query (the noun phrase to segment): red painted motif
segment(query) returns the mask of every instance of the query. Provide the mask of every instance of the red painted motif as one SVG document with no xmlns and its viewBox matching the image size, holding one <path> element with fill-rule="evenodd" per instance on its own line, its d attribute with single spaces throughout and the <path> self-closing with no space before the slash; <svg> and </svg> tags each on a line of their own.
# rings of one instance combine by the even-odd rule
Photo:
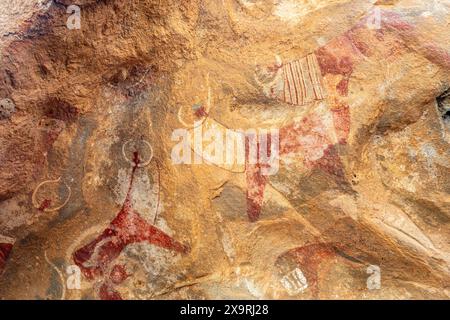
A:
<svg viewBox="0 0 450 320">
<path fill-rule="evenodd" d="M 45 199 L 41 204 L 39 208 L 37 209 L 42 212 L 43 212 L 51 206 L 51 200 L 49 199 Z"/>
<path fill-rule="evenodd" d="M 346 104 L 336 100 L 331 108 L 335 130 L 339 144 L 345 145 L 350 132 L 350 107 Z"/>
<path fill-rule="evenodd" d="M 253 222 L 257 221 L 260 215 L 261 210 L 264 197 L 264 193 L 267 182 L 267 176 L 263 174 L 263 168 L 268 165 L 260 162 L 260 157 L 261 147 L 259 138 L 252 136 L 246 136 L 245 140 L 246 164 L 247 195 L 246 197 L 247 203 L 247 214 L 250 221 Z M 256 148 L 256 163 L 251 163 L 250 158 L 250 147 L 251 143 L 254 143 Z M 267 137 L 267 148 L 268 152 L 267 156 L 270 157 L 271 143 L 270 134 Z M 250 142 L 252 138 L 254 142 Z"/>
<path fill-rule="evenodd" d="M 308 285 L 314 298 L 317 299 L 319 294 L 319 274 L 327 272 L 327 268 L 331 267 L 332 263 L 335 259 L 344 257 L 341 261 L 354 268 L 356 263 L 361 264 L 362 262 L 349 256 L 346 256 L 343 250 L 337 244 L 331 243 L 316 243 L 293 249 L 281 255 L 278 259 L 276 263 L 281 265 L 283 260 L 285 260 L 293 262 L 295 266 L 299 268 L 307 279 Z M 353 261 L 349 261 L 350 257 Z"/>
<path fill-rule="evenodd" d="M 122 300 L 122 298 L 119 292 L 117 291 L 116 290 L 113 285 L 111 285 L 108 281 L 101 284 L 99 291 L 99 296 L 101 300 L 112 300 L 110 301 L 117 300 Z"/>
<path fill-rule="evenodd" d="M 203 118 L 207 116 L 208 116 L 208 112 L 207 114 L 205 107 L 204 106 L 200 106 L 196 111 L 195 109 L 194 115 L 198 118 Z"/>
<path fill-rule="evenodd" d="M 371 56 L 371 44 L 364 35 L 373 32 L 379 41 L 384 41 L 384 35 L 393 30 L 403 38 L 395 41 L 386 58 L 398 51 L 404 41 L 418 38 L 414 27 L 403 20 L 399 14 L 386 11 L 380 11 L 381 17 L 381 28 L 377 30 L 368 30 L 367 23 L 373 13 L 364 18 L 348 31 L 342 35 L 335 38 L 314 52 L 324 83 L 328 82 L 326 75 L 336 75 L 341 77 L 335 88 L 335 94 L 331 93 L 330 96 L 346 98 L 349 93 L 349 82 L 356 65 Z M 327 134 L 325 121 L 318 115 L 313 114 L 280 129 L 280 157 L 300 155 L 305 166 L 310 170 L 316 168 L 323 170 L 341 181 L 345 179 L 344 169 L 335 145 L 336 141 Z M 267 177 L 261 175 L 261 170 L 256 166 L 247 166 L 247 211 L 250 221 L 256 221 L 259 217 L 263 201 L 263 195 L 267 181 Z M 334 124 L 334 129 L 338 144 L 346 145 L 350 130 L 350 108 L 348 104 L 336 98 L 328 101 Z M 444 49 L 440 48 L 433 44 L 425 44 L 425 55 L 432 61 L 450 68 L 450 54 Z M 286 64 L 280 66 L 267 68 L 274 74 Z M 285 82 L 285 86 L 295 82 L 296 77 L 292 76 L 294 80 Z"/>
<path fill-rule="evenodd" d="M 13 246 L 13 244 L 11 243 L 0 243 L 0 274 L 3 272 L 4 268 L 12 250 Z"/>
<path fill-rule="evenodd" d="M 129 276 L 124 265 L 115 265 L 112 269 L 110 275 L 110 280 L 115 284 L 119 284 L 126 280 Z"/>
<path fill-rule="evenodd" d="M 339 155 L 334 145 L 328 145 L 326 149 L 323 152 L 324 155 L 319 159 L 313 162 L 311 165 L 312 168 L 317 168 L 322 170 L 334 177 L 339 182 L 345 182 L 345 174 L 341 160 Z"/>
<path fill-rule="evenodd" d="M 307 170 L 320 169 L 335 177 L 337 181 L 341 182 L 345 180 L 345 175 L 342 163 L 336 148 L 334 139 L 329 135 L 325 120 L 318 114 L 313 114 L 280 129 L 279 136 L 280 141 L 279 156 L 282 159 L 287 156 L 296 156 L 300 155 L 303 163 Z M 262 168 L 260 164 L 246 166 L 247 192 L 247 212 L 249 219 L 253 222 L 259 219 L 264 198 L 264 191 L 268 180 L 268 176 L 264 176 L 261 172 Z M 334 123 L 334 129 L 338 143 L 342 144 L 346 144 L 350 129 L 350 114 L 349 107 L 344 104 L 338 105 L 337 103 L 331 110 Z"/>
<path fill-rule="evenodd" d="M 75 262 L 80 268 L 85 276 L 91 280 L 105 274 L 113 262 L 129 244 L 145 242 L 170 250 L 184 254 L 189 253 L 189 247 L 180 243 L 142 218 L 139 213 L 134 210 L 131 205 L 131 193 L 135 174 L 140 162 L 139 156 L 136 151 L 134 154 L 134 163 L 127 195 L 121 210 L 116 217 L 104 231 L 98 237 L 88 244 L 78 250 L 72 255 Z M 113 283 L 119 283 L 126 278 L 123 266 L 114 266 L 110 275 L 100 290 L 100 297 L 115 299 L 119 297 L 117 293 L 113 289 Z"/>
<path fill-rule="evenodd" d="M 315 53 L 320 67 L 321 73 L 324 78 L 327 74 L 343 76 L 336 87 L 336 90 L 339 95 L 344 97 L 348 96 L 349 81 L 354 69 L 355 65 L 363 56 L 362 49 L 367 55 L 367 51 L 364 44 L 359 41 L 356 44 L 353 37 L 348 34 L 343 35 L 334 39 L 326 45 L 318 49 Z"/>
</svg>

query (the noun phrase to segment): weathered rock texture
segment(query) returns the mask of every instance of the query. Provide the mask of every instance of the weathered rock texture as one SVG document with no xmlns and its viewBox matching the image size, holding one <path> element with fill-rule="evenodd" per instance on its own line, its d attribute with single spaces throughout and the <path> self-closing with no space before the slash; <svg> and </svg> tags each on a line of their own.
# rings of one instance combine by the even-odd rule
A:
<svg viewBox="0 0 450 320">
<path fill-rule="evenodd" d="M 450 298 L 450 153 L 450 42 L 450 1 L 274 0 L 128 0 L 67 0 L 41 1 L 15 0 L 0 3 L 0 298 L 11 299 L 261 299 L 305 299 Z M 223 134 L 228 129 L 279 129 L 279 171 L 272 175 L 263 175 L 259 164 L 221 164 L 213 161 L 178 165 L 172 159 L 174 130 L 186 129 L 188 133 L 212 128 Z M 80 29 L 69 28 L 66 21 L 76 14 L 66 8 L 75 3 L 81 9 Z M 193 152 L 198 161 L 203 155 Z M 187 149 L 195 149 L 192 140 Z"/>
</svg>

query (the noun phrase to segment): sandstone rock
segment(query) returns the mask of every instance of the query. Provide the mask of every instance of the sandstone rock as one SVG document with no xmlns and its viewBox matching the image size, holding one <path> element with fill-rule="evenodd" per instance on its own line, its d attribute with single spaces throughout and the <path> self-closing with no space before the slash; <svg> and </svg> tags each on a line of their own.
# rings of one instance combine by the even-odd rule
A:
<svg viewBox="0 0 450 320">
<path fill-rule="evenodd" d="M 372 0 L 188 1 L 42 1 L 14 0 L 10 5 L 0 4 L 0 97 L 6 99 L 0 108 L 0 298 L 27 299 L 393 299 L 449 299 L 450 271 L 450 184 L 449 123 L 450 53 L 449 40 L 450 3 L 419 0 L 379 1 Z M 80 28 L 67 26 L 68 19 L 79 23 Z"/>
</svg>

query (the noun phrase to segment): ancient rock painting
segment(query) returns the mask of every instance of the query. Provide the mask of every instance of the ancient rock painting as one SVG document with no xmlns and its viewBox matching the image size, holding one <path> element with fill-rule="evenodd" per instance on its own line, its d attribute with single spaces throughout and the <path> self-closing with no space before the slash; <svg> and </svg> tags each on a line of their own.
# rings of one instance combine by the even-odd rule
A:
<svg viewBox="0 0 450 320">
<path fill-rule="evenodd" d="M 245 170 L 247 185 L 247 192 L 246 196 L 247 202 L 247 214 L 250 221 L 254 222 L 258 220 L 261 211 L 264 195 L 265 187 L 268 181 L 268 176 L 263 173 L 263 167 L 269 166 L 269 164 L 259 161 L 259 157 L 261 156 L 261 147 L 260 140 L 250 136 L 246 136 L 245 140 L 246 164 Z M 249 161 L 251 156 L 249 148 L 252 144 L 251 139 L 256 139 L 256 150 L 257 160 L 255 164 Z M 271 136 L 268 136 L 267 143 L 267 147 L 263 149 L 268 151 L 267 157 L 271 157 Z"/>
<path fill-rule="evenodd" d="M 324 105 L 301 120 L 280 129 L 279 134 L 279 146 L 276 150 L 281 161 L 287 161 L 291 159 L 299 160 L 304 164 L 305 172 L 309 171 L 315 168 L 321 169 L 333 177 L 339 182 L 345 182 L 344 170 L 336 146 L 338 144 L 345 144 L 349 133 L 350 121 L 349 108 L 345 106 L 329 111 Z M 229 171 L 236 173 L 245 172 L 247 184 L 247 214 L 250 221 L 254 222 L 259 219 L 264 199 L 264 193 L 266 185 L 271 177 L 266 173 L 271 165 L 260 160 L 261 150 L 260 140 L 267 142 L 263 152 L 267 152 L 267 157 L 271 158 L 271 136 L 267 135 L 264 140 L 256 132 L 253 136 L 241 132 L 242 138 L 245 143 L 245 165 L 243 170 L 237 166 L 232 166 L 211 161 L 206 161 Z M 257 159 L 253 162 L 249 150 L 252 145 L 256 146 Z M 210 119 L 199 125 L 211 126 L 210 122 L 215 123 L 214 119 Z M 227 130 L 225 126 L 217 125 L 217 130 Z M 197 151 L 191 143 L 192 150 Z M 324 111 L 328 116 L 323 116 Z"/>
<path fill-rule="evenodd" d="M 192 129 L 201 125 L 206 121 L 208 117 L 211 110 L 212 104 L 212 95 L 211 88 L 209 82 L 209 74 L 206 74 L 205 85 L 201 87 L 205 89 L 201 90 L 207 92 L 201 92 L 198 96 L 194 97 L 193 103 L 189 105 L 181 104 L 178 108 L 178 112 L 177 114 L 178 120 L 185 128 Z"/>
<path fill-rule="evenodd" d="M 311 114 L 280 129 L 280 140 L 279 157 L 282 162 L 291 159 L 300 160 L 304 165 L 305 173 L 315 168 L 321 169 L 332 176 L 339 182 L 345 182 L 345 175 L 343 166 L 336 147 L 337 144 L 345 145 L 350 131 L 350 111 L 348 106 L 344 104 L 334 104 L 330 109 L 326 105 L 316 108 Z M 259 204 L 251 206 L 249 209 L 254 217 L 258 217 L 262 206 L 264 185 L 268 182 L 267 178 L 261 178 L 261 174 L 255 174 L 248 170 L 248 182 L 249 186 L 256 186 L 259 191 L 259 195 L 248 201 Z"/>
<path fill-rule="evenodd" d="M 369 21 L 375 12 L 370 12 L 353 27 L 342 35 L 335 38 L 305 57 L 284 64 L 280 57 L 276 56 L 277 62 L 264 68 L 257 66 L 256 79 L 268 97 L 277 99 L 286 103 L 301 106 L 314 101 L 323 99 L 327 94 L 322 86 L 329 87 L 326 82 L 333 81 L 326 76 L 340 76 L 340 79 L 334 87 L 334 92 L 327 92 L 335 96 L 336 92 L 340 97 L 348 97 L 349 81 L 356 66 L 371 56 L 374 46 L 371 40 L 379 41 L 384 47 L 384 58 L 391 59 L 398 55 L 399 50 L 415 43 L 418 35 L 414 26 L 403 19 L 401 15 L 391 11 L 379 10 L 380 18 L 380 27 L 373 30 L 369 26 Z M 423 48 L 426 56 L 440 64 L 448 64 L 450 60 L 449 54 L 446 50 L 428 42 Z M 387 39 L 387 35 L 393 33 L 398 36 L 396 40 Z M 374 39 L 371 37 L 374 32 Z"/>
<path fill-rule="evenodd" d="M 64 181 L 64 185 L 66 189 L 67 194 L 65 198 L 61 203 L 57 203 L 49 197 L 44 197 L 42 200 L 38 199 L 38 194 L 41 188 L 45 188 L 46 185 L 50 184 L 54 184 L 58 185 L 61 179 L 61 178 L 54 180 L 47 180 L 40 183 L 35 189 L 32 195 L 32 200 L 33 206 L 37 209 L 42 212 L 52 212 L 57 211 L 64 207 L 69 201 L 71 196 L 71 189 Z"/>
<path fill-rule="evenodd" d="M 343 167 L 335 145 L 340 144 L 346 144 L 350 129 L 350 111 L 348 106 L 342 103 L 334 103 L 330 109 L 324 104 L 316 108 L 308 115 L 302 119 L 280 129 L 279 134 L 279 160 L 285 160 L 289 158 L 301 159 L 308 171 L 318 167 L 342 182 L 345 178 Z M 262 138 L 258 134 L 252 136 L 241 133 L 242 137 L 245 142 L 245 169 L 247 184 L 247 212 L 250 222 L 258 221 L 264 199 L 264 189 L 269 180 L 268 175 L 264 173 L 269 165 L 261 163 L 259 158 L 251 162 L 249 150 L 252 141 L 258 141 Z M 211 127 L 215 125 L 218 130 L 230 130 L 209 117 L 210 106 L 208 102 L 207 112 L 203 111 L 199 121 L 192 125 L 187 124 L 180 116 L 181 108 L 178 115 L 180 122 L 188 128 L 194 129 L 200 126 Z M 225 169 L 234 172 L 243 172 L 238 169 L 229 166 L 208 161 Z M 266 157 L 270 157 L 271 144 L 270 139 L 266 139 L 267 144 L 264 150 L 269 151 Z M 261 153 L 259 142 L 256 145 L 256 153 L 259 157 Z M 191 141 L 191 148 L 198 156 L 202 156 L 196 149 Z M 193 109 L 191 111 L 194 116 L 197 110 Z"/>
<path fill-rule="evenodd" d="M 132 171 L 127 194 L 121 210 L 106 229 L 95 239 L 86 245 L 76 250 L 73 254 L 73 260 L 80 268 L 85 277 L 89 280 L 93 280 L 99 277 L 103 277 L 103 283 L 100 288 L 99 295 L 101 299 L 110 300 L 122 299 L 120 295 L 113 287 L 122 282 L 127 278 L 127 274 L 125 266 L 121 265 L 115 265 L 114 262 L 128 245 L 136 243 L 144 242 L 183 254 L 189 253 L 189 247 L 177 241 L 142 218 L 139 213 L 132 208 L 131 201 L 131 193 L 136 171 L 144 164 L 149 164 L 151 159 L 145 162 L 140 158 L 139 154 L 136 150 L 134 153 Z"/>
<path fill-rule="evenodd" d="M 278 269 L 280 281 L 290 295 L 294 295 L 302 293 L 308 289 L 314 299 L 319 298 L 320 286 L 320 281 L 323 275 L 327 273 L 332 264 L 336 263 L 338 259 L 350 267 L 355 268 L 362 268 L 363 262 L 346 255 L 343 250 L 338 244 L 330 243 L 314 243 L 290 250 L 280 255 L 275 263 Z"/>
<path fill-rule="evenodd" d="M 1 235 L 0 236 L 0 275 L 2 274 L 9 257 L 13 248 L 15 241 L 13 238 L 8 237 Z"/>
<path fill-rule="evenodd" d="M 277 58 L 277 63 L 262 70 L 260 66 L 257 66 L 256 81 L 263 86 L 266 96 L 273 99 L 277 99 L 289 104 L 302 106 L 315 101 L 323 100 L 325 96 L 318 62 L 315 54 L 311 54 L 301 59 L 283 64 L 278 55 Z"/>
<path fill-rule="evenodd" d="M 325 99 L 328 109 L 327 113 L 331 113 L 334 127 L 330 129 L 325 116 L 315 112 L 298 121 L 280 129 L 280 159 L 286 156 L 300 158 L 308 169 L 318 168 L 337 178 L 340 183 L 345 181 L 345 173 L 335 144 L 346 145 L 350 130 L 350 107 L 346 99 L 349 94 L 349 83 L 356 65 L 371 56 L 370 49 L 370 43 L 364 41 L 364 34 L 372 31 L 366 26 L 371 13 L 351 29 L 305 57 L 285 64 L 278 55 L 276 63 L 265 68 L 257 67 L 255 80 L 262 86 L 263 92 L 269 97 L 291 105 L 304 107 L 308 104 Z M 383 35 L 390 30 L 408 32 L 413 30 L 412 26 L 402 20 L 399 15 L 383 11 L 381 28 L 375 31 L 378 40 L 383 42 Z M 249 201 L 249 216 L 258 217 L 262 203 L 263 185 L 268 182 L 254 174 L 249 174 L 249 185 L 256 186 L 259 191 L 250 194 L 254 199 Z M 386 58 L 390 58 L 398 52 L 399 41 L 386 51 Z M 335 76 L 341 77 L 336 81 Z"/>
<path fill-rule="evenodd" d="M 265 68 L 257 67 L 255 79 L 262 87 L 263 92 L 269 97 L 296 106 L 305 107 L 306 104 L 325 99 L 332 116 L 334 128 L 327 128 L 327 122 L 323 115 L 315 113 L 280 129 L 280 159 L 286 156 L 300 158 L 308 169 L 318 168 L 337 178 L 340 183 L 345 182 L 345 176 L 344 169 L 335 144 L 346 145 L 350 130 L 350 107 L 345 99 L 349 94 L 349 81 L 356 65 L 371 56 L 370 49 L 371 44 L 364 41 L 364 34 L 371 31 L 367 26 L 367 21 L 371 18 L 372 12 L 343 35 L 336 38 L 314 52 L 301 59 L 285 63 L 277 56 L 277 62 Z M 409 38 L 414 38 L 414 27 L 406 22 L 397 14 L 390 12 L 382 11 L 382 23 L 379 29 L 375 31 L 377 38 L 382 42 L 384 34 L 391 30 L 400 31 Z M 249 192 L 249 215 L 256 221 L 262 207 L 264 187 L 268 180 L 249 172 L 248 177 L 248 185 L 259 192 Z M 398 41 L 386 53 L 386 59 L 398 53 Z M 448 55 L 445 51 L 439 50 L 442 63 L 448 61 Z M 325 88 L 331 88 L 334 92 L 325 92 Z M 336 84 L 335 75 L 340 77 Z"/>
<path fill-rule="evenodd" d="M 335 298 L 334 282 L 345 277 L 342 298 L 448 297 L 447 184 L 445 151 L 448 143 L 450 54 L 445 41 L 449 8 L 446 4 L 408 8 L 425 1 L 282 0 L 276 1 L 231 0 L 191 2 L 175 7 L 161 1 L 146 0 L 125 5 L 119 0 L 82 5 L 82 32 L 63 28 L 64 4 L 49 1 L 45 9 L 27 20 L 20 30 L 2 33 L 0 45 L 5 47 L 0 70 L 0 223 L 0 298 L 98 298 L 106 300 L 170 298 L 180 299 L 222 297 L 279 298 L 306 298 Z M 241 145 L 240 162 L 218 162 L 208 150 L 212 130 L 225 137 L 231 132 Z M 170 137 L 181 126 L 194 138 L 187 147 L 196 164 L 208 165 L 194 168 L 170 163 Z M 350 256 L 350 252 L 384 266 L 370 269 L 385 276 L 374 292 L 366 291 L 366 263 Z M 68 268 L 79 273 L 82 285 L 70 290 Z M 194 140 L 202 129 L 210 139 L 197 145 Z M 269 174 L 275 167 L 261 158 L 274 156 L 276 149 L 276 174 Z M 278 132 L 276 140 L 260 133 L 273 128 Z M 424 105 L 437 99 L 436 111 Z M 161 187 L 161 167 L 168 176 Z M 142 137 L 153 137 L 156 149 Z M 335 220 L 348 228 L 331 226 Z M 139 140 L 145 152 L 132 143 Z M 276 272 L 266 263 L 275 261 Z M 126 135 L 141 138 L 127 141 Z"/>
</svg>

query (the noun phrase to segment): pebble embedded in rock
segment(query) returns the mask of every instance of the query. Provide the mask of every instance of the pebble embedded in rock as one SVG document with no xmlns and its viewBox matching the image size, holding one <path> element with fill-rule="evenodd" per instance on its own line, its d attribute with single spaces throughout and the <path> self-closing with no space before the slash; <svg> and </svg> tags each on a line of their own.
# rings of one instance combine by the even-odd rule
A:
<svg viewBox="0 0 450 320">
<path fill-rule="evenodd" d="M 13 114 L 14 114 L 16 110 L 14 102 L 11 99 L 7 98 L 5 99 L 0 100 L 0 120 L 10 119 Z"/>
</svg>

